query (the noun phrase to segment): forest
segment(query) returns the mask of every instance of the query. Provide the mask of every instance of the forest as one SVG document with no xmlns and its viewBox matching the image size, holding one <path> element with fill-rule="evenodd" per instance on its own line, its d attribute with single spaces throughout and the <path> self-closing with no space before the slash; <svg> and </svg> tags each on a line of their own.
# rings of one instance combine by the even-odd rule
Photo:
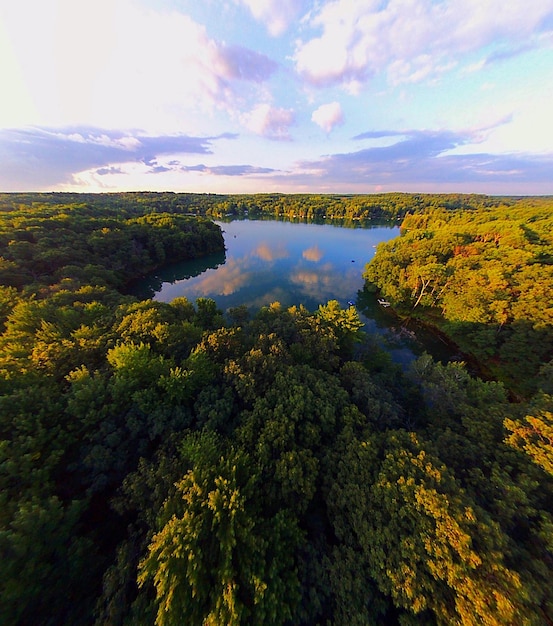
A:
<svg viewBox="0 0 553 626">
<path fill-rule="evenodd" d="M 553 356 L 551 348 L 552 199 L 449 195 L 301 196 L 221 196 L 209 194 L 52 194 L 0 194 L 0 623 L 19 625 L 368 625 L 540 625 L 553 623 Z M 332 300 L 311 311 L 274 302 L 252 313 L 244 305 L 222 312 L 212 299 L 139 300 L 127 294 L 131 281 L 164 264 L 223 250 L 222 232 L 209 218 L 247 215 L 287 219 L 402 220 L 402 237 L 381 246 L 365 271 L 366 287 L 389 300 L 399 316 L 433 324 L 481 363 L 486 376 L 471 376 L 462 362 L 439 364 L 426 354 L 404 371 L 363 330 L 358 311 Z"/>
<path fill-rule="evenodd" d="M 472 355 L 489 375 L 504 382 L 510 390 L 526 399 L 540 388 L 553 394 L 553 388 L 549 382 L 553 364 L 553 198 L 509 199 L 501 205 L 472 210 L 436 208 L 406 215 L 401 225 L 402 236 L 380 246 L 375 260 L 366 268 L 365 275 L 368 289 L 376 289 L 406 317 L 415 317 L 439 328 L 465 352 Z"/>
</svg>

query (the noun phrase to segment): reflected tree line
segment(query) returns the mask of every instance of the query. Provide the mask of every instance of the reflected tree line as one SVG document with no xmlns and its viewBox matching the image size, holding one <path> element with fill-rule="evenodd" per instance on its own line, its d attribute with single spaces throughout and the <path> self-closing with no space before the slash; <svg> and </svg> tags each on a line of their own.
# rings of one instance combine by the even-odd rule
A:
<svg viewBox="0 0 553 626">
<path fill-rule="evenodd" d="M 470 376 L 462 364 L 440 365 L 425 355 L 403 372 L 362 328 L 356 311 L 331 300 L 314 311 L 274 303 L 251 314 L 243 305 L 222 313 L 211 299 L 165 303 L 138 299 L 122 293 L 130 280 L 179 253 L 194 256 L 223 250 L 220 230 L 202 216 L 190 217 L 193 203 L 175 210 L 173 194 L 123 194 L 88 196 L 2 195 L 0 246 L 2 259 L 0 381 L 0 622 L 20 624 L 543 624 L 553 620 L 553 466 L 550 357 L 545 347 L 551 322 L 542 311 L 550 284 L 546 201 L 460 197 L 456 207 L 446 198 L 413 196 L 400 239 L 380 246 L 366 277 L 400 309 L 417 311 L 452 328 L 471 327 L 466 340 L 488 348 L 494 364 L 505 334 L 514 339 L 519 318 L 527 324 L 526 345 L 521 334 L 510 346 L 532 351 L 540 333 L 539 365 L 519 370 L 518 402 L 509 402 L 510 378 L 487 382 Z M 469 290 L 470 271 L 486 288 L 478 309 Z"/>
</svg>

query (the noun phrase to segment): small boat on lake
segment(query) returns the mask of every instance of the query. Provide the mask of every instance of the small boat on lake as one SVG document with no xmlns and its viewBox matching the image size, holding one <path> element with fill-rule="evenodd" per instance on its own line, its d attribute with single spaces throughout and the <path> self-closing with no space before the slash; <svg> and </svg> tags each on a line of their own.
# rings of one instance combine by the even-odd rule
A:
<svg viewBox="0 0 553 626">
<path fill-rule="evenodd" d="M 391 303 L 382 299 L 378 299 L 378 303 L 382 306 L 384 307 L 388 307 L 391 306 Z"/>
</svg>

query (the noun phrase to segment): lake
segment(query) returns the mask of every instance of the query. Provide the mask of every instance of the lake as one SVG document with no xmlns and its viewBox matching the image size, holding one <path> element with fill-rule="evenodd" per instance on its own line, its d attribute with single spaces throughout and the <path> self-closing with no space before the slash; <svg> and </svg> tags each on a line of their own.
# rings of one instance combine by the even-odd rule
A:
<svg viewBox="0 0 553 626">
<path fill-rule="evenodd" d="M 223 311 L 241 305 L 247 305 L 252 311 L 276 301 L 285 307 L 302 304 L 312 312 L 329 300 L 338 300 L 343 307 L 347 307 L 349 302 L 354 302 L 367 331 L 377 335 L 380 343 L 389 351 L 396 362 L 407 364 L 426 350 L 441 361 L 448 361 L 455 352 L 434 335 L 417 327 L 415 336 L 400 325 L 393 312 L 380 306 L 374 295 L 363 293 L 363 269 L 374 255 L 378 244 L 399 236 L 399 226 L 379 225 L 367 227 L 347 228 L 333 225 L 270 220 L 237 220 L 229 222 L 217 222 L 224 232 L 226 252 L 165 267 L 146 278 L 133 293 L 138 296 L 168 302 L 182 295 L 193 302 L 200 297 L 212 298 Z"/>
</svg>

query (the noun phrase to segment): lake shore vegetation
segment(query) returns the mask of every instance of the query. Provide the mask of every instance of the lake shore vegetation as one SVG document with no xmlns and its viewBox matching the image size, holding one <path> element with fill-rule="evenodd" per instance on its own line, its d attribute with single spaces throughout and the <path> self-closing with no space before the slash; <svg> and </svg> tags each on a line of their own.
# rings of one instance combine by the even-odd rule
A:
<svg viewBox="0 0 553 626">
<path fill-rule="evenodd" d="M 544 385 L 549 392 L 553 391 L 546 379 L 551 375 L 553 354 L 553 198 L 506 198 L 499 205 L 475 207 L 471 210 L 442 207 L 406 215 L 401 224 L 401 236 L 392 241 L 381 244 L 374 259 L 366 268 L 364 275 L 368 289 L 375 288 L 403 317 L 419 319 L 440 329 L 464 352 L 472 356 L 489 375 L 504 382 L 515 394 L 528 398 Z"/>
</svg>

